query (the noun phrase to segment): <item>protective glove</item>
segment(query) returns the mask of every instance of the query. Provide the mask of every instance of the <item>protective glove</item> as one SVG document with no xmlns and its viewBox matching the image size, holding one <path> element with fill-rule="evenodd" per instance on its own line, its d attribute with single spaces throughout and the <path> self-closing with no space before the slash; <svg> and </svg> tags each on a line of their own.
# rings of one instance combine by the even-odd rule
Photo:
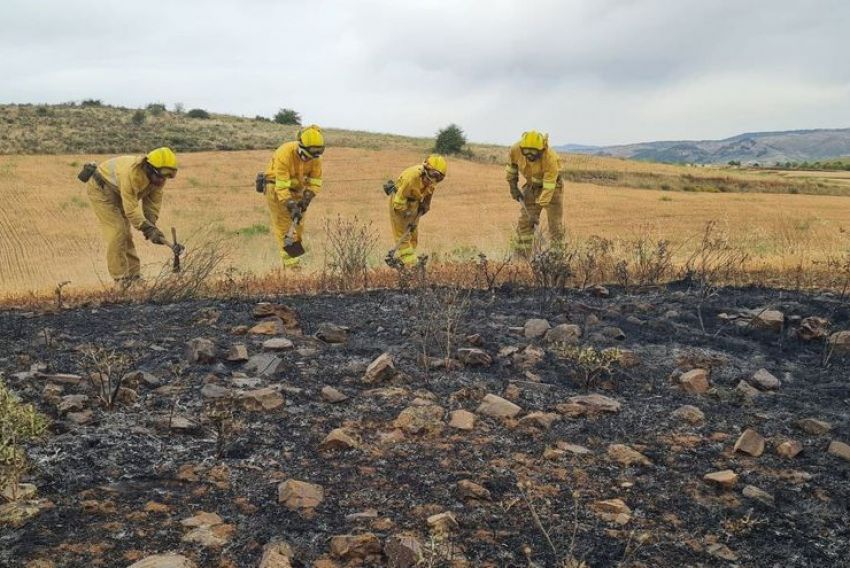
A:
<svg viewBox="0 0 850 568">
<path fill-rule="evenodd" d="M 167 241 L 163 232 L 154 225 L 148 222 L 147 222 L 142 225 L 141 230 L 145 238 L 155 244 L 167 244 Z"/>
<path fill-rule="evenodd" d="M 510 182 L 509 183 L 510 189 L 510 193 L 512 198 L 517 201 L 523 201 L 523 195 L 518 186 L 518 182 L 515 180 Z"/>
<path fill-rule="evenodd" d="M 315 192 L 307 188 L 303 193 L 302 200 L 301 198 L 300 205 L 302 211 L 306 211 L 314 197 L 316 196 Z"/>
<path fill-rule="evenodd" d="M 299 220 L 302 215 L 302 211 L 301 207 L 300 202 L 294 199 L 289 199 L 285 202 L 285 206 L 289 212 L 291 218 L 295 221 Z"/>
<path fill-rule="evenodd" d="M 430 208 L 430 201 L 423 201 L 419 204 L 418 208 L 418 212 L 419 216 L 423 216 L 427 214 L 429 212 Z"/>
</svg>

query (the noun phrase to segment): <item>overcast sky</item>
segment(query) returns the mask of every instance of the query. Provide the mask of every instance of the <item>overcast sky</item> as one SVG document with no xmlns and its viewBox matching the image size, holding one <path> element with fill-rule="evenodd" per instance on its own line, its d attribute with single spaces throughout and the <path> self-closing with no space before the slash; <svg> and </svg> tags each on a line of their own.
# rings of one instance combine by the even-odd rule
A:
<svg viewBox="0 0 850 568">
<path fill-rule="evenodd" d="M 295 2 L 264 0 L 177 0 L 141 3 L 87 0 L 2 0 L 0 7 L 0 103 L 55 103 L 94 97 L 110 104 L 136 107 L 155 102 L 250 116 L 271 116 L 281 107 L 297 109 L 305 120 L 327 126 L 428 136 L 451 121 L 460 124 L 473 141 L 511 143 L 526 129 L 548 130 L 554 143 L 611 144 L 653 140 L 721 138 L 747 131 L 850 127 L 850 2 L 839 0 L 455 0 L 303 0 Z"/>
</svg>

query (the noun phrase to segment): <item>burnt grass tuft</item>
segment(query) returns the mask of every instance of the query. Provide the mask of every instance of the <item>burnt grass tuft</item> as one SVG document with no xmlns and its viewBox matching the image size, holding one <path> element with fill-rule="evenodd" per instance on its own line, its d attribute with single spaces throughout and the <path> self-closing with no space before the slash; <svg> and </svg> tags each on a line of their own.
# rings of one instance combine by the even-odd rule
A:
<svg viewBox="0 0 850 568">
<path fill-rule="evenodd" d="M 284 362 L 278 373 L 257 382 L 257 387 L 280 386 L 286 404 L 266 413 L 232 406 L 226 429 L 216 430 L 204 385 L 234 388 L 232 372 L 245 370 L 223 356 L 233 343 L 246 343 L 254 356 L 267 336 L 233 335 L 234 326 L 253 326 L 255 301 L 208 300 L 166 305 L 114 305 L 47 313 L 0 312 L 0 369 L 8 386 L 54 421 L 47 440 L 27 447 L 32 469 L 26 477 L 51 504 L 21 527 L 0 526 L 0 566 L 24 566 L 35 559 L 50 559 L 58 566 L 126 566 L 145 555 L 174 551 L 193 558 L 200 566 L 258 566 L 264 544 L 279 537 L 292 545 L 294 566 L 308 566 L 328 552 L 333 535 L 372 532 L 381 539 L 407 532 L 432 545 L 426 517 L 450 510 L 460 523 L 441 544 L 477 566 L 560 566 L 571 555 L 591 566 L 838 566 L 850 559 L 850 463 L 826 452 L 830 440 L 850 441 L 850 361 L 834 354 L 824 366 L 824 341 L 803 342 L 793 334 L 800 317 L 825 316 L 835 330 L 850 328 L 850 310 L 838 297 L 760 289 L 724 289 L 703 304 L 704 334 L 688 289 L 673 287 L 627 295 L 615 288 L 608 299 L 571 291 L 553 300 L 522 289 L 472 293 L 458 323 L 458 347 L 468 347 L 463 338 L 476 333 L 494 362 L 490 367 L 426 368 L 421 364 L 423 343 L 415 334 L 424 318 L 418 293 L 380 290 L 360 294 L 277 298 L 296 310 L 303 335 L 288 334 L 296 349 L 276 353 Z M 161 385 L 127 384 L 138 396 L 108 409 L 100 406 L 86 376 L 79 385 L 64 384 L 61 395 L 88 394 L 92 421 L 84 426 L 71 423 L 44 394 L 47 373 L 84 373 L 79 350 L 87 343 L 126 354 L 138 369 L 154 374 Z M 392 431 L 392 420 L 416 398 L 432 400 L 449 412 L 460 408 L 474 412 L 486 393 L 512 397 L 523 410 L 517 419 L 499 420 L 479 415 L 471 433 L 444 427 L 440 433 L 408 434 L 396 443 L 381 442 L 380 434 Z M 544 340 L 525 338 L 519 329 L 530 317 L 582 326 L 581 346 L 612 347 L 635 354 L 638 364 L 618 366 L 586 391 L 574 363 L 560 358 Z M 517 422 L 530 411 L 556 412 L 556 404 L 593 391 L 623 403 L 620 413 L 563 417 L 546 430 Z M 178 522 L 201 511 L 214 512 L 236 528 L 227 544 L 217 549 L 180 541 L 187 530 Z M 311 515 L 292 512 L 277 502 L 277 483 L 291 478 L 323 485 L 326 498 Z M 779 333 L 717 317 L 767 307 L 785 312 L 785 327 Z M 368 385 L 360 381 L 367 364 L 383 352 L 392 353 L 399 375 L 386 384 Z M 749 399 L 734 388 L 762 367 L 783 381 L 779 390 Z M 703 395 L 684 394 L 670 376 L 699 366 L 710 369 L 711 392 Z M 590 507 L 598 500 L 621 498 L 632 511 L 624 527 L 599 518 Z M 188 363 L 183 352 L 187 341 L 198 336 L 213 340 L 220 355 L 214 363 Z M 330 430 L 343 426 L 358 435 L 360 449 L 322 452 L 318 446 Z M 543 361 L 525 370 L 511 357 L 498 357 L 501 347 L 533 345 L 546 349 Z M 731 449 L 744 429 L 753 428 L 767 439 L 765 453 L 756 459 Z M 646 455 L 653 464 L 624 466 L 607 457 L 609 444 L 626 444 Z M 351 328 L 345 344 L 329 345 L 311 337 L 324 321 Z M 703 474 L 727 468 L 741 476 L 733 489 L 723 490 L 703 482 Z M 491 500 L 463 501 L 456 484 L 466 478 L 490 490 Z M 793 423 L 808 416 L 831 423 L 832 431 L 819 437 L 799 430 Z M 674 410 L 689 403 L 705 412 L 704 423 L 693 425 L 671 416 Z M 794 459 L 781 458 L 773 448 L 786 438 L 802 441 L 804 450 Z M 319 395 L 324 386 L 333 386 L 351 399 L 332 405 Z M 772 506 L 742 495 L 748 484 L 772 494 Z M 186 417 L 198 426 L 183 432 L 167 428 L 168 416 Z M 590 454 L 551 453 L 559 441 L 587 447 Z M 346 514 L 377 510 L 377 519 L 347 520 Z M 727 547 L 738 561 L 720 559 L 716 544 Z M 380 396 L 369 389 L 402 388 L 395 396 Z M 41 376 L 25 374 L 37 362 L 48 366 Z M 626 339 L 617 340 L 605 327 L 620 327 Z M 554 545 L 554 551 L 532 516 L 532 508 Z M 360 565 L 383 565 L 385 557 Z M 527 482 L 524 498 L 516 483 Z"/>
</svg>

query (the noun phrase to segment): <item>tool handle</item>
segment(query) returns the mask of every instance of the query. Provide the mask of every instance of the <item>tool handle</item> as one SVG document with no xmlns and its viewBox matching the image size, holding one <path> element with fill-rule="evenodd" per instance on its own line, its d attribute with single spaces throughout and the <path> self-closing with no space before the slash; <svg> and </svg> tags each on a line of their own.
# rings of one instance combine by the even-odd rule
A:
<svg viewBox="0 0 850 568">
<path fill-rule="evenodd" d="M 172 240 L 175 245 L 179 244 L 177 242 L 176 228 L 174 227 L 173 227 L 171 229 L 172 236 Z"/>
</svg>

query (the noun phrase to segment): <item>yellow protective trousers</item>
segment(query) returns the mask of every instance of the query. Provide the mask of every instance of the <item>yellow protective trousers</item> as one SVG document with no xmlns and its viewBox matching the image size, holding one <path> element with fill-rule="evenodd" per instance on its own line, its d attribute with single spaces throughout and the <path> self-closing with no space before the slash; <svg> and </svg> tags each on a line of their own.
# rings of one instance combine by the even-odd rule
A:
<svg viewBox="0 0 850 568">
<path fill-rule="evenodd" d="M 87 185 L 87 193 L 93 210 L 98 219 L 102 233 L 107 245 L 107 265 L 110 276 L 117 282 L 125 281 L 139 277 L 141 269 L 140 260 L 135 248 L 131 232 L 131 225 L 123 210 L 120 194 L 107 187 L 103 188 L 92 178 Z"/>
<path fill-rule="evenodd" d="M 525 207 L 521 208 L 517 226 L 517 235 L 515 245 L 515 250 L 523 254 L 530 253 L 533 244 L 535 229 L 540 220 L 541 212 L 545 210 L 548 224 L 549 236 L 552 244 L 562 244 L 564 239 L 563 212 L 563 185 L 559 183 L 553 194 L 551 202 L 544 207 L 536 203 L 543 188 L 526 189 L 524 193 L 524 203 Z"/>
<path fill-rule="evenodd" d="M 409 216 L 405 216 L 405 212 L 396 210 L 393 206 L 393 199 L 391 195 L 389 202 L 389 213 L 391 226 L 395 243 L 399 243 L 399 241 L 405 234 L 410 224 L 415 218 L 415 210 L 411 211 Z M 401 241 L 398 247 L 396 255 L 398 259 L 406 265 L 410 266 L 416 263 L 417 259 L 415 252 L 418 242 L 418 226 Z"/>
<path fill-rule="evenodd" d="M 270 218 L 273 232 L 277 243 L 282 263 L 284 267 L 296 267 L 300 262 L 300 257 L 291 257 L 284 249 L 285 241 L 285 237 L 291 226 L 293 221 L 289 211 L 285 205 L 285 201 L 281 200 L 278 195 L 273 186 L 267 186 L 265 194 L 270 214 Z M 295 239 L 301 242 L 305 223 L 304 216 L 295 231 Z"/>
</svg>

